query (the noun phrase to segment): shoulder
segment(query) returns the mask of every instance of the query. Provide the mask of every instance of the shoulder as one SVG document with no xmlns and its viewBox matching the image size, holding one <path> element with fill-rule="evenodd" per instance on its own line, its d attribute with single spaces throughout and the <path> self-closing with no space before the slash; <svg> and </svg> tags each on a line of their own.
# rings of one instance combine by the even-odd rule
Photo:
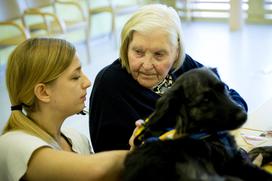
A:
<svg viewBox="0 0 272 181">
<path fill-rule="evenodd" d="M 35 136 L 26 133 L 21 131 L 12 131 L 0 136 L 0 165 L 1 170 L 0 175 L 0 180 L 8 180 L 7 178 L 14 180 L 19 180 L 25 173 L 26 172 L 28 163 L 31 157 L 35 150 L 42 147 L 53 147 L 41 139 Z"/>
<path fill-rule="evenodd" d="M 115 84 L 119 82 L 121 81 L 119 80 L 125 81 L 131 78 L 130 74 L 126 71 L 126 69 L 121 66 L 121 64 L 120 59 L 117 59 L 111 64 L 105 67 L 101 70 L 99 72 L 96 77 L 95 82 L 96 84 L 101 82 L 109 84 Z"/>
<path fill-rule="evenodd" d="M 1 144 L 0 151 L 2 151 L 6 149 L 4 148 L 9 149 L 13 147 L 14 148 L 18 148 L 18 147 L 24 150 L 33 149 L 33 147 L 37 147 L 42 145 L 47 145 L 51 147 L 53 147 L 52 146 L 40 138 L 22 131 L 12 131 L 0 136 L 0 146 Z M 2 145 L 6 145 L 6 148 L 2 147 Z M 22 143 L 26 143 L 25 144 L 21 144 Z M 19 144 L 17 143 L 21 143 Z"/>
<path fill-rule="evenodd" d="M 204 65 L 197 61 L 193 59 L 190 55 L 186 54 L 183 64 L 180 67 L 180 68 L 173 73 L 174 77 L 176 78 L 185 72 L 186 72 L 192 69 L 197 68 L 203 67 Z"/>
<path fill-rule="evenodd" d="M 63 127 L 61 131 L 69 140 L 72 145 L 73 152 L 74 151 L 78 153 L 83 154 L 89 155 L 88 154 L 94 153 L 92 146 L 88 138 L 83 134 L 72 128 L 64 127 Z"/>
<path fill-rule="evenodd" d="M 105 67 L 101 70 L 99 72 L 96 77 L 96 81 L 98 79 L 106 79 L 113 80 L 117 77 L 123 74 L 125 74 L 123 73 L 127 71 L 121 66 L 120 59 L 118 59 L 116 60 L 111 64 Z"/>
<path fill-rule="evenodd" d="M 125 68 L 122 68 L 120 61 L 120 59 L 117 59 L 111 64 L 103 68 L 97 75 L 94 82 L 92 90 L 92 93 L 100 94 L 101 96 L 102 97 L 109 94 L 112 95 L 113 93 L 118 94 L 120 94 L 120 91 L 136 84 L 135 81 Z"/>
<path fill-rule="evenodd" d="M 204 67 L 202 66 L 204 65 L 199 62 L 195 60 L 190 56 L 187 54 L 186 55 L 183 65 L 182 63 L 182 67 L 186 70 L 189 70 L 190 69 Z"/>
</svg>

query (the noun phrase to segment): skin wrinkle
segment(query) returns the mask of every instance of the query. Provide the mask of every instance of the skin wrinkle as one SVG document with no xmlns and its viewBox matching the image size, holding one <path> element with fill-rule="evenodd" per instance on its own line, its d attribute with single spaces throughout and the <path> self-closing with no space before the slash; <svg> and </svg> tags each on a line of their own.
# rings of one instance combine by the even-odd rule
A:
<svg viewBox="0 0 272 181">
<path fill-rule="evenodd" d="M 142 33 L 136 32 L 133 33 L 133 37 L 128 49 L 128 57 L 129 65 L 131 72 L 133 78 L 142 86 L 147 88 L 151 88 L 155 86 L 164 80 L 177 58 L 177 51 L 175 47 L 171 43 L 166 33 L 160 30 L 155 30 L 157 31 L 152 32 L 151 38 L 149 33 L 148 35 Z"/>
</svg>

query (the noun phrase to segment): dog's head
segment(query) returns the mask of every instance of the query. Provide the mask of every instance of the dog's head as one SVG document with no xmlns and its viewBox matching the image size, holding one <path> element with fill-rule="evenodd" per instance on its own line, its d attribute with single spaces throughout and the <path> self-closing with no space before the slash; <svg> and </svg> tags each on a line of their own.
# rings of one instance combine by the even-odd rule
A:
<svg viewBox="0 0 272 181">
<path fill-rule="evenodd" d="M 246 122 L 247 115 L 243 108 L 232 100 L 225 85 L 214 72 L 217 70 L 204 67 L 203 68 L 193 69 L 185 73 L 178 78 L 174 84 L 157 102 L 155 112 L 150 117 L 148 122 L 144 125 L 146 129 L 144 134 L 150 132 L 156 132 L 165 131 L 160 128 L 172 128 L 176 126 L 176 130 L 178 134 L 188 134 L 198 132 L 200 131 L 215 132 L 227 130 L 232 130 L 238 128 Z"/>
</svg>

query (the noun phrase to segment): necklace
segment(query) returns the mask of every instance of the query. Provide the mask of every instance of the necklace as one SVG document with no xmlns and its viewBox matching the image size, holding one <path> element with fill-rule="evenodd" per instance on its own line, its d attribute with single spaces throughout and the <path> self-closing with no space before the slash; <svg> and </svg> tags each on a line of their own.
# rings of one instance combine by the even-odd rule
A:
<svg viewBox="0 0 272 181">
<path fill-rule="evenodd" d="M 172 86 L 174 82 L 174 81 L 171 75 L 169 74 L 168 74 L 163 81 L 162 81 L 157 85 L 152 88 L 152 91 L 159 95 L 163 95 L 165 92 L 167 90 L 172 87 Z"/>
</svg>

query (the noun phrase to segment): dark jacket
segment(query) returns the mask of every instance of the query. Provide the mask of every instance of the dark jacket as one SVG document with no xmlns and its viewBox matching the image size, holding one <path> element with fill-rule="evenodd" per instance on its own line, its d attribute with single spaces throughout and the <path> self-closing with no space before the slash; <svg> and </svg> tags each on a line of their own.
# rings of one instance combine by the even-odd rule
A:
<svg viewBox="0 0 272 181">
<path fill-rule="evenodd" d="M 106 150 L 129 149 L 129 139 L 135 127 L 135 121 L 139 119 L 144 119 L 150 115 L 154 110 L 156 101 L 160 96 L 149 89 L 143 87 L 122 67 L 119 58 L 111 64 L 107 66 L 100 71 L 97 76 L 94 83 L 90 99 L 89 112 L 89 120 L 90 134 L 95 153 Z M 193 59 L 188 55 L 186 55 L 185 61 L 179 69 L 171 74 L 175 80 L 180 75 L 191 69 L 202 67 L 203 65 Z M 234 89 L 229 89 L 231 97 L 247 111 L 247 104 L 239 94 Z"/>
</svg>

